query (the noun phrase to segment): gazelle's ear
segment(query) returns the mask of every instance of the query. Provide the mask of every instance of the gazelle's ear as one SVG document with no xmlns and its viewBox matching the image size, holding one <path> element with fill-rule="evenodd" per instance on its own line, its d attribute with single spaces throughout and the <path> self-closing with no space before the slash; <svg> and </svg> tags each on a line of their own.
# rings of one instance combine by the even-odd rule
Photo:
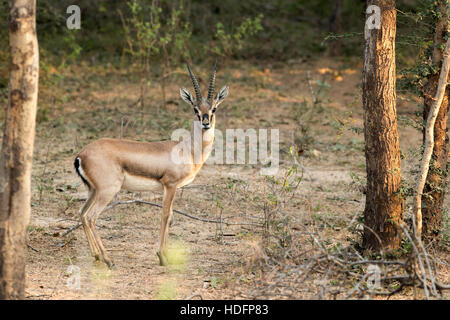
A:
<svg viewBox="0 0 450 320">
<path fill-rule="evenodd" d="M 216 96 L 214 100 L 214 104 L 213 111 L 215 111 L 215 110 L 220 103 L 224 101 L 227 96 L 229 92 L 229 87 L 226 85 L 220 89 Z"/>
<path fill-rule="evenodd" d="M 181 97 L 184 101 L 192 106 L 196 105 L 193 97 L 189 91 L 185 88 L 180 88 L 180 95 Z"/>
</svg>

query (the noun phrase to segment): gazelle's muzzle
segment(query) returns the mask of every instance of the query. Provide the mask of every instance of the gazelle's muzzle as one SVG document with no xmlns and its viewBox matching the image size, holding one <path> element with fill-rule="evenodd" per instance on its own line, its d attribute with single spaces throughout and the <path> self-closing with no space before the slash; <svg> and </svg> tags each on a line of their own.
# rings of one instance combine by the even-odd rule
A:
<svg viewBox="0 0 450 320">
<path fill-rule="evenodd" d="M 210 129 L 210 121 L 209 116 L 208 114 L 204 114 L 202 118 L 202 128 L 205 129 Z"/>
</svg>

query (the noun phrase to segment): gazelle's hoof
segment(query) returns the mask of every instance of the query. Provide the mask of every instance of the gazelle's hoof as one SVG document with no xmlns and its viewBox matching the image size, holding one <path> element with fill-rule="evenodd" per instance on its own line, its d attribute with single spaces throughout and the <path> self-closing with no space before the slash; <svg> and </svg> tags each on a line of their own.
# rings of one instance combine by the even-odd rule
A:
<svg viewBox="0 0 450 320">
<path fill-rule="evenodd" d="M 105 263 L 107 267 L 111 270 L 116 268 L 114 263 L 111 259 L 107 258 L 102 258 L 101 256 L 97 255 L 94 256 L 96 263 L 97 261 L 101 263 L 101 262 Z"/>
<path fill-rule="evenodd" d="M 166 266 L 168 265 L 168 261 L 166 257 L 160 252 L 158 250 L 157 255 L 159 259 L 161 267 L 162 266 Z"/>
<path fill-rule="evenodd" d="M 115 269 L 115 265 L 112 259 L 111 259 L 107 257 L 96 256 L 98 255 L 95 256 L 96 260 L 97 261 L 101 261 L 105 263 L 110 270 Z"/>
<path fill-rule="evenodd" d="M 116 267 L 113 261 L 111 260 L 107 260 L 109 261 L 105 261 L 105 263 L 108 267 L 110 270 L 116 269 Z"/>
</svg>

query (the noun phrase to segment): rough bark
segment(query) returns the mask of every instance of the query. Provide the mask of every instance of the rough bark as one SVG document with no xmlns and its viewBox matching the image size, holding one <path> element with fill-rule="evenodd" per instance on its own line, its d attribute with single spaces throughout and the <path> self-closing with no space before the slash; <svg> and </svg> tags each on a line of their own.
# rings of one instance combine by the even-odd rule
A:
<svg viewBox="0 0 450 320">
<path fill-rule="evenodd" d="M 440 233 L 447 175 L 446 169 L 450 150 L 450 145 L 447 126 L 449 106 L 450 88 L 447 86 L 445 94 L 437 116 L 434 128 L 434 145 L 431 166 L 427 176 L 422 198 L 422 215 L 423 225 L 422 236 L 425 241 L 432 241 Z M 432 58 L 433 64 L 438 65 L 441 70 L 442 65 L 443 51 L 442 46 L 445 42 L 444 36 L 449 26 L 449 14 L 444 3 L 447 0 L 441 0 L 442 2 L 440 9 L 442 16 L 436 23 L 434 38 L 434 48 Z M 424 108 L 423 118 L 426 122 L 437 91 L 439 78 L 439 72 L 429 78 L 425 89 Z M 425 145 L 425 131 L 424 129 L 423 141 Z"/>
<path fill-rule="evenodd" d="M 25 283 L 26 239 L 26 231 L 30 214 L 30 202 L 31 166 L 34 142 L 36 109 L 37 104 L 39 59 L 35 23 L 36 5 L 35 0 L 10 0 L 10 17 L 9 26 L 11 55 L 10 72 L 9 98 L 6 115 L 0 160 L 0 299 L 24 299 Z"/>
<path fill-rule="evenodd" d="M 404 204 L 403 197 L 400 192 L 401 182 L 401 163 L 397 123 L 396 100 L 396 76 L 395 53 L 396 21 L 395 0 L 368 0 L 366 6 L 375 5 L 380 8 L 380 29 L 365 30 L 366 38 L 364 52 L 363 81 L 363 97 L 365 137 L 365 148 L 367 179 L 366 200 L 364 215 L 364 225 L 363 246 L 368 249 L 376 250 L 383 249 L 394 249 L 399 247 L 401 240 L 401 230 L 399 226 L 403 219 Z"/>
</svg>

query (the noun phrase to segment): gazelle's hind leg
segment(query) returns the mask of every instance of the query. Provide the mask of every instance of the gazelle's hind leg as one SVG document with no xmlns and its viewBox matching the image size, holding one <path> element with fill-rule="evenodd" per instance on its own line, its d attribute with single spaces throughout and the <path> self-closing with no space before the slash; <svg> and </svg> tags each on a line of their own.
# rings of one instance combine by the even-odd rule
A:
<svg viewBox="0 0 450 320">
<path fill-rule="evenodd" d="M 113 261 L 109 257 L 99 235 L 95 224 L 97 219 L 99 215 L 113 198 L 120 189 L 120 186 L 116 187 L 109 187 L 108 189 L 96 190 L 94 193 L 92 203 L 87 209 L 82 217 L 82 222 L 86 232 L 86 235 L 91 246 L 91 250 L 93 248 L 93 253 L 95 257 L 100 259 L 107 264 L 109 268 L 112 268 L 114 265 Z"/>
<path fill-rule="evenodd" d="M 81 209 L 80 210 L 80 219 L 91 251 L 92 255 L 98 259 L 100 254 L 100 250 L 97 246 L 94 236 L 94 235 L 89 227 L 88 222 L 86 218 L 86 212 L 92 207 L 95 197 L 95 190 L 90 188 L 89 192 L 88 197 L 85 203 Z"/>
</svg>

